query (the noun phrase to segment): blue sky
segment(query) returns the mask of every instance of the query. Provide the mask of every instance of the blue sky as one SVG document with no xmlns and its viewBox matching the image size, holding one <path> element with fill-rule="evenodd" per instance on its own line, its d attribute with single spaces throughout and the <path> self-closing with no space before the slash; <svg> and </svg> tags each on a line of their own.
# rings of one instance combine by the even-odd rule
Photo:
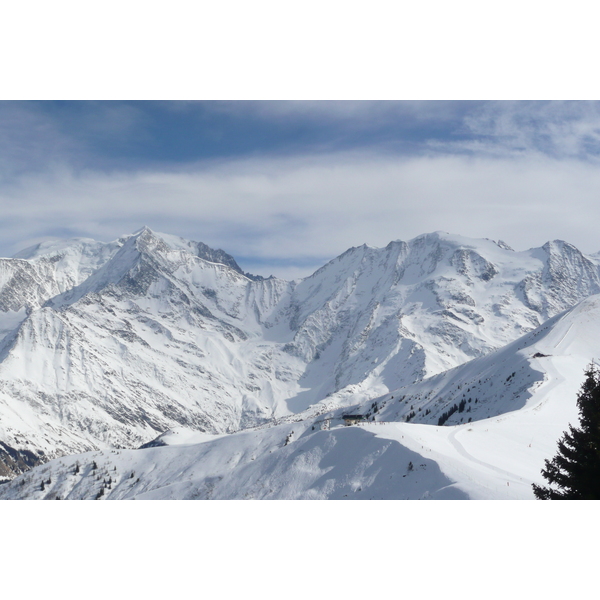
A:
<svg viewBox="0 0 600 600">
<path fill-rule="evenodd" d="M 596 228 L 600 182 L 600 103 L 583 101 L 131 101 L 0 101 L 0 255 L 8 256 L 37 241 L 59 237 L 88 237 L 108 241 L 147 225 L 156 230 L 198 240 L 232 253 L 246 271 L 291 278 L 308 274 L 349 247 L 367 243 L 376 247 L 438 229 L 469 236 L 502 239 L 518 250 L 540 245 L 550 239 L 565 239 L 586 252 L 600 251 Z"/>
</svg>

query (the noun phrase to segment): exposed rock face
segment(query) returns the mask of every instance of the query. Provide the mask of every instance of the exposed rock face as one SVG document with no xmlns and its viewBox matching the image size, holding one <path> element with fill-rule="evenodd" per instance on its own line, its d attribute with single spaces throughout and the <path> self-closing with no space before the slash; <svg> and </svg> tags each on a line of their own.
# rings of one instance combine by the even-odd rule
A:
<svg viewBox="0 0 600 600">
<path fill-rule="evenodd" d="M 175 425 L 210 433 L 225 433 L 266 423 L 324 400 L 343 407 L 445 371 L 501 347 L 590 295 L 600 292 L 598 257 L 586 257 L 570 244 L 556 241 L 526 252 L 515 252 L 504 244 L 438 233 L 423 235 L 408 242 L 396 241 L 381 249 L 364 246 L 350 249 L 307 278 L 294 282 L 246 276 L 232 257 L 222 251 L 146 229 L 108 244 L 87 240 L 40 244 L 0 263 L 0 476 L 11 476 L 35 462 L 64 454 L 113 447 L 138 447 Z"/>
</svg>

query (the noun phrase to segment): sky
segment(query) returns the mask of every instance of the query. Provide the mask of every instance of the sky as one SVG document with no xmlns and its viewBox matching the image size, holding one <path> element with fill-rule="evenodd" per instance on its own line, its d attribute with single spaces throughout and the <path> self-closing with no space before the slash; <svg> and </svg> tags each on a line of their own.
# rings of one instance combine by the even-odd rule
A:
<svg viewBox="0 0 600 600">
<path fill-rule="evenodd" d="M 600 251 L 596 229 L 600 183 L 600 103 L 592 101 L 18 101 L 0 100 L 0 255 L 7 256 L 42 240 L 83 236 L 108 242 L 146 225 L 156 231 L 180 235 L 230 252 L 247 272 L 290 278 L 305 276 L 350 247 L 365 243 L 379 248 L 396 239 L 408 240 L 423 233 L 440 230 L 478 238 L 502 239 L 518 251 L 541 245 L 551 239 L 564 239 L 587 253 Z"/>
</svg>

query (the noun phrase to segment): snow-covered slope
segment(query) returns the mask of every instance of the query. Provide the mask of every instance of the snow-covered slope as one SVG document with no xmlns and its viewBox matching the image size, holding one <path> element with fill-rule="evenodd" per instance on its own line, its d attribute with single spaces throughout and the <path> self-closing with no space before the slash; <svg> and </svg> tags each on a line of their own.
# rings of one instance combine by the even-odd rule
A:
<svg viewBox="0 0 600 600">
<path fill-rule="evenodd" d="M 115 450 L 63 457 L 35 469 L 0 487 L 0 498 L 61 499 L 210 499 L 371 499 L 376 498 L 417 499 L 425 495 L 440 498 L 465 498 L 465 494 L 450 487 L 452 483 L 431 460 L 427 460 L 397 442 L 378 438 L 371 433 L 360 428 L 343 428 L 314 432 L 306 430 L 306 426 L 296 424 L 233 434 L 199 444 L 158 447 L 139 450 Z M 285 443 L 297 435 L 298 439 Z"/>
<path fill-rule="evenodd" d="M 524 252 L 514 252 L 504 244 L 435 232 L 406 242 L 393 242 L 383 249 L 364 246 L 351 249 L 294 287 L 286 308 L 295 337 L 286 349 L 309 364 L 301 382 L 306 391 L 288 403 L 298 411 L 330 394 L 351 403 L 358 397 L 394 389 L 444 371 L 501 347 L 590 295 L 600 292 L 597 260 L 583 255 L 571 245 L 558 241 Z"/>
<path fill-rule="evenodd" d="M 503 347 L 593 293 L 600 292 L 598 259 L 586 256 L 562 241 L 524 252 L 514 252 L 502 243 L 464 238 L 439 232 L 389 244 L 386 248 L 354 247 L 306 279 L 289 282 L 245 275 L 232 257 L 201 244 L 145 229 L 107 244 L 86 240 L 45 243 L 20 253 L 16 259 L 1 259 L 0 298 L 0 476 L 11 476 L 38 462 L 68 453 L 109 448 L 136 447 L 177 426 L 216 435 L 274 423 L 296 413 L 317 414 L 371 400 L 403 386 L 415 384 Z M 437 419 L 462 396 L 441 383 L 443 402 L 425 406 L 412 420 Z M 401 420 L 412 410 L 407 403 L 393 408 Z M 516 379 L 506 382 L 514 393 L 521 392 Z"/>
<path fill-rule="evenodd" d="M 0 382 L 1 440 L 13 449 L 42 451 L 47 456 L 101 447 L 135 446 L 178 424 L 205 431 L 228 431 L 264 421 L 277 413 L 277 398 L 290 394 L 299 375 L 298 359 L 282 352 L 275 371 L 269 361 L 271 344 L 263 342 L 256 316 L 277 300 L 287 284 L 274 279 L 254 282 L 227 264 L 211 262 L 178 245 L 167 245 L 163 238 L 145 229 L 123 241 L 115 253 L 80 284 L 54 296 L 30 315 L 7 337 L 0 355 Z M 260 287 L 256 293 L 247 288 Z"/>
<path fill-rule="evenodd" d="M 165 434 L 150 448 L 135 450 L 108 450 L 60 458 L 37 468 L 0 487 L 0 498 L 123 499 L 215 498 L 298 499 L 532 499 L 531 482 L 542 483 L 540 472 L 544 459 L 554 455 L 557 439 L 570 422 L 577 422 L 576 399 L 585 366 L 597 351 L 600 332 L 600 296 L 593 296 L 502 350 L 410 387 L 415 408 L 435 405 L 437 394 L 451 395 L 453 390 L 475 389 L 479 401 L 470 413 L 455 413 L 462 418 L 468 414 L 474 421 L 448 427 L 395 421 L 405 388 L 376 400 L 375 421 L 345 428 L 339 409 L 316 416 L 309 413 L 288 418 L 289 422 L 226 435 L 212 436 L 178 428 Z M 493 361 L 499 368 L 490 370 Z"/>
</svg>

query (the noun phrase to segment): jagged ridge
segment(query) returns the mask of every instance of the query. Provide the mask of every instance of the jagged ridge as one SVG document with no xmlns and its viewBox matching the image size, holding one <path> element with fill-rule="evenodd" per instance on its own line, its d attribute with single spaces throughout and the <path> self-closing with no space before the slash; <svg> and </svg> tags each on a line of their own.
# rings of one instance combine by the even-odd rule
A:
<svg viewBox="0 0 600 600">
<path fill-rule="evenodd" d="M 145 228 L 109 244 L 83 240 L 39 245 L 3 262 L 5 275 L 0 281 L 2 341 L 0 348 L 0 440 L 11 448 L 47 457 L 106 447 L 133 447 L 149 441 L 175 425 L 216 434 L 268 423 L 320 403 L 324 407 L 353 405 L 445 371 L 504 346 L 589 295 L 600 291 L 597 257 L 587 257 L 565 242 L 554 242 L 521 253 L 489 240 L 473 240 L 438 232 L 376 248 L 365 246 L 350 249 L 299 283 L 247 277 L 228 254 Z"/>
</svg>

